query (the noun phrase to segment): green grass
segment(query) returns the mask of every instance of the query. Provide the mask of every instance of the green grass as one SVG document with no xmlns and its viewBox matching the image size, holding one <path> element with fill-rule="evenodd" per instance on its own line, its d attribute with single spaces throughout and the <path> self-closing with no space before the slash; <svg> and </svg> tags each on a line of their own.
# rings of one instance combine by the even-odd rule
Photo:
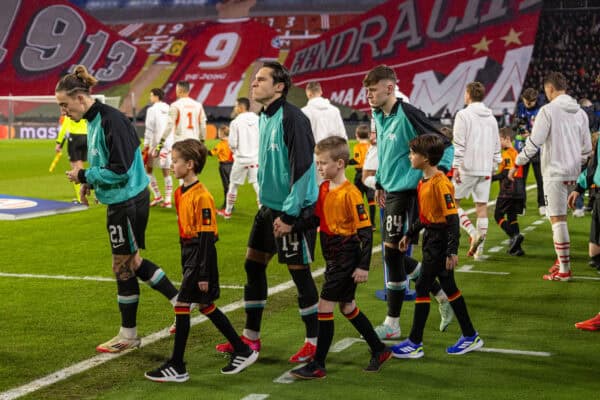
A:
<svg viewBox="0 0 600 400">
<path fill-rule="evenodd" d="M 252 393 L 270 394 L 269 399 L 343 398 L 356 399 L 383 397 L 449 399 L 477 398 L 488 399 L 565 399 L 594 397 L 600 387 L 597 377 L 598 333 L 575 330 L 573 323 L 590 317 L 600 310 L 600 281 L 575 279 L 572 283 L 544 282 L 540 277 L 554 261 L 550 225 L 546 222 L 527 234 L 523 246 L 526 256 L 517 259 L 502 252 L 492 254 L 488 261 L 476 263 L 466 258 L 466 242 L 463 235 L 459 264 L 474 264 L 474 270 L 511 273 L 507 275 L 456 273 L 474 323 L 488 348 L 503 348 L 553 353 L 550 358 L 482 352 L 452 357 L 445 354 L 445 347 L 454 343 L 461 333 L 455 321 L 445 333 L 438 332 L 439 317 L 434 302 L 424 337 L 425 357 L 419 360 L 391 360 L 380 373 L 367 375 L 362 370 L 369 358 L 366 344 L 357 342 L 343 352 L 328 355 L 328 377 L 323 381 L 282 384 L 272 382 L 293 366 L 286 361 L 302 341 L 303 327 L 298 315 L 294 289 L 269 297 L 263 324 L 263 349 L 258 363 L 239 375 L 226 377 L 218 372 L 227 360 L 213 350 L 222 339 L 213 326 L 205 322 L 192 328 L 186 356 L 191 379 L 186 384 L 157 384 L 143 379 L 143 372 L 159 365 L 171 353 L 172 339 L 163 340 L 26 396 L 31 399 L 240 399 Z M 115 283 L 105 282 L 0 277 L 0 393 L 94 356 L 94 346 L 114 336 L 119 325 Z M 109 245 L 105 229 L 105 206 L 93 204 L 88 211 L 20 221 L 0 221 L 0 272 L 58 275 L 111 277 Z M 70 201 L 73 190 L 62 172 L 69 168 L 64 156 L 54 175 L 46 172 L 53 155 L 52 141 L 1 141 L 0 193 Z M 243 261 L 247 239 L 256 207 L 252 188 L 246 184 L 241 190 L 233 219 L 219 222 L 220 240 L 217 244 L 222 285 L 244 285 Z M 173 280 L 180 281 L 179 251 L 175 210 L 152 209 L 144 255 L 161 266 Z M 168 326 L 173 321 L 171 306 L 158 294 L 142 284 L 138 323 L 139 334 L 144 336 Z M 383 287 L 380 254 L 374 254 L 369 283 L 360 286 L 357 295 L 358 304 L 376 325 L 385 317 L 385 304 L 374 297 L 374 291 Z M 574 268 L 576 276 L 600 277 L 586 265 L 589 218 L 569 220 Z M 218 205 L 223 199 L 216 161 L 210 158 L 201 179 L 215 196 Z M 272 262 L 268 270 L 270 287 L 290 279 L 285 266 Z M 336 313 L 335 341 L 358 335 L 340 314 Z M 406 302 L 400 319 L 404 338 L 412 325 L 413 302 Z M 491 219 L 486 249 L 497 245 L 506 238 Z M 528 214 L 520 219 L 522 229 L 538 219 L 533 195 L 528 196 Z M 217 304 L 222 306 L 242 298 L 242 290 L 225 288 Z M 243 328 L 244 314 L 241 309 L 228 314 L 236 328 Z M 315 267 L 323 266 L 319 249 Z"/>
</svg>

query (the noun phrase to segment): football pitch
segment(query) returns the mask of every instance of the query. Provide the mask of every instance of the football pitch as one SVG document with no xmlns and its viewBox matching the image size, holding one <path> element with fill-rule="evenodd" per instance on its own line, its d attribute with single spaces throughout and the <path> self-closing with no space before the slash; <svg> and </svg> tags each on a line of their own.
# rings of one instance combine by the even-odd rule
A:
<svg viewBox="0 0 600 400">
<path fill-rule="evenodd" d="M 378 374 L 361 371 L 369 362 L 368 347 L 339 312 L 335 313 L 335 334 L 332 350 L 327 359 L 327 379 L 307 382 L 292 380 L 286 373 L 294 367 L 287 359 L 300 347 L 305 330 L 299 317 L 295 291 L 286 268 L 272 261 L 268 269 L 270 295 L 263 319 L 262 348 L 258 362 L 239 375 L 222 375 L 219 370 L 228 360 L 213 347 L 224 340 L 214 327 L 194 312 L 197 324 L 191 330 L 185 359 L 191 380 L 182 384 L 150 382 L 142 374 L 160 365 L 171 353 L 173 341 L 166 333 L 174 315 L 170 304 L 160 295 L 142 283 L 137 328 L 144 347 L 116 357 L 96 354 L 94 346 L 116 335 L 120 322 L 105 225 L 105 206 L 92 204 L 87 211 L 25 220 L 0 222 L 0 399 L 15 398 L 19 388 L 27 399 L 362 399 L 387 398 L 418 399 L 586 399 L 595 397 L 600 389 L 599 332 L 578 331 L 573 324 L 600 312 L 600 275 L 586 264 L 590 217 L 568 219 L 574 280 L 568 283 L 542 281 L 541 276 L 555 261 L 550 224 L 536 213 L 535 190 L 529 192 L 527 214 L 518 220 L 525 236 L 523 257 L 508 256 L 506 235 L 496 226 L 491 209 L 485 261 L 476 262 L 466 257 L 467 241 L 463 232 L 456 277 L 474 324 L 485 343 L 483 350 L 460 356 L 446 355 L 445 348 L 455 343 L 461 331 L 454 321 L 445 333 L 438 330 L 440 317 L 434 300 L 424 336 L 425 357 L 417 360 L 389 360 Z M 55 149 L 53 141 L 20 141 L 0 140 L 0 194 L 70 201 L 74 193 L 63 172 L 69 169 L 66 155 L 52 174 L 47 171 Z M 216 305 L 225 310 L 239 333 L 243 327 L 244 313 L 241 303 L 245 274 L 243 264 L 247 238 L 256 209 L 255 196 L 249 184 L 241 188 L 233 217 L 229 221 L 218 220 L 220 240 L 217 244 L 222 291 Z M 181 281 L 177 223 L 174 209 L 152 208 L 147 233 L 146 248 L 141 255 L 161 266 L 173 281 Z M 373 294 L 384 286 L 379 236 L 377 232 L 369 281 L 357 289 L 357 303 L 376 326 L 385 318 L 386 305 Z M 210 157 L 200 180 L 207 185 L 219 207 L 223 197 L 216 160 Z M 402 337 L 407 337 L 412 323 L 414 302 L 405 302 L 401 314 Z M 318 247 L 313 272 L 325 266 Z M 33 382 L 42 378 L 54 384 L 37 386 Z"/>
</svg>

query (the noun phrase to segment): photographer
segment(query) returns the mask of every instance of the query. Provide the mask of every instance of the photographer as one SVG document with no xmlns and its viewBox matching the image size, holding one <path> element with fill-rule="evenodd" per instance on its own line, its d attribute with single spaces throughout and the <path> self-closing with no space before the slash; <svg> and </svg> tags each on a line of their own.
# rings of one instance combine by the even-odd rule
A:
<svg viewBox="0 0 600 400">
<path fill-rule="evenodd" d="M 521 95 L 521 101 L 518 102 L 515 117 L 513 124 L 513 128 L 517 133 L 515 140 L 515 149 L 520 152 L 524 146 L 526 138 L 530 135 L 535 118 L 541 106 L 543 105 L 539 98 L 539 94 L 537 90 L 533 88 L 526 88 Z M 540 152 L 531 159 L 530 163 L 523 166 L 523 179 L 526 183 L 530 164 L 533 168 L 537 187 L 537 200 L 539 212 L 542 216 L 546 214 L 543 186 L 543 181 L 540 164 Z M 525 191 L 524 205 L 526 206 L 526 193 Z"/>
</svg>

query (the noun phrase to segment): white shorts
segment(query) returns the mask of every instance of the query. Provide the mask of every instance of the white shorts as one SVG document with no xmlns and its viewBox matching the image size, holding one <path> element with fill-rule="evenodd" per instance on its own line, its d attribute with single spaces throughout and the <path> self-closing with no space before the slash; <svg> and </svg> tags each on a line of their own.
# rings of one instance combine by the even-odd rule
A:
<svg viewBox="0 0 600 400">
<path fill-rule="evenodd" d="M 242 164 L 234 161 L 231 171 L 230 178 L 230 183 L 238 185 L 243 185 L 247 177 L 249 183 L 256 183 L 257 181 L 258 164 Z"/>
<path fill-rule="evenodd" d="M 568 195 L 575 189 L 575 181 L 550 181 L 544 180 L 543 184 L 546 210 L 547 216 L 567 216 L 568 203 L 567 205 Z"/>
<path fill-rule="evenodd" d="M 491 177 L 464 175 L 460 175 L 461 183 L 457 183 L 453 178 L 453 183 L 455 187 L 455 198 L 459 200 L 467 198 L 471 196 L 475 203 L 487 203 L 489 200 L 489 196 L 491 184 Z"/>
<path fill-rule="evenodd" d="M 167 149 L 163 147 L 159 153 L 159 155 L 157 158 L 153 158 L 152 165 L 152 167 L 156 167 L 162 169 L 170 169 L 172 161 L 171 156 L 171 150 Z"/>
</svg>

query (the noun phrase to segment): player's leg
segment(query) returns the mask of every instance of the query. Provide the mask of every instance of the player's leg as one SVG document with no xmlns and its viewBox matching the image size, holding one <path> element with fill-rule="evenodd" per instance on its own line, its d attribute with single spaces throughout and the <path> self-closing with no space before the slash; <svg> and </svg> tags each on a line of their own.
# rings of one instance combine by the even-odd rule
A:
<svg viewBox="0 0 600 400">
<path fill-rule="evenodd" d="M 232 181 L 230 183 L 226 198 L 226 207 L 222 215 L 226 218 L 230 217 L 234 207 L 237 200 L 238 190 L 239 185 L 236 183 Z"/>
<path fill-rule="evenodd" d="M 153 196 L 153 199 L 150 204 L 151 206 L 155 206 L 163 202 L 164 199 L 162 198 L 156 177 L 154 176 L 153 169 L 154 163 L 158 164 L 158 159 L 152 156 L 152 151 L 148 151 L 147 160 L 145 166 L 145 170 L 148 177 L 150 181 L 149 187 L 151 192 Z"/>
<path fill-rule="evenodd" d="M 524 237 L 520 232 L 520 228 L 518 222 L 518 215 L 522 212 L 523 208 L 523 199 L 508 199 L 510 203 L 507 209 L 507 221 L 509 225 L 511 237 L 508 250 L 509 254 L 516 256 L 522 256 L 525 254 L 521 247 Z"/>
<path fill-rule="evenodd" d="M 87 159 L 87 135 L 70 135 L 68 143 L 68 152 L 71 169 L 84 169 L 84 163 Z M 81 184 L 74 182 L 75 200 L 77 203 L 81 203 L 81 197 L 80 192 Z"/>
<path fill-rule="evenodd" d="M 455 187 L 455 201 L 458 211 L 461 228 L 467 232 L 472 243 L 477 240 L 477 231 L 465 211 L 460 207 L 461 200 L 470 196 L 475 182 L 474 177 L 467 175 L 461 174 L 460 181 L 453 179 L 453 183 Z"/>
<path fill-rule="evenodd" d="M 472 192 L 473 198 L 475 205 L 477 218 L 476 225 L 479 237 L 482 238 L 480 243 L 474 255 L 475 260 L 482 260 L 483 256 L 484 244 L 489 224 L 487 209 L 487 203 L 489 200 L 489 196 L 491 185 L 491 180 L 489 176 L 484 177 L 477 177 L 477 179 Z"/>
<path fill-rule="evenodd" d="M 568 185 L 560 181 L 548 181 L 544 183 L 544 189 L 547 199 L 547 215 L 549 216 L 552 227 L 554 248 L 557 256 L 559 270 L 543 276 L 543 280 L 567 281 L 571 279 L 570 256 L 570 238 L 567 223 L 567 198 L 573 185 Z"/>
<path fill-rule="evenodd" d="M 260 209 L 261 205 L 260 200 L 260 190 L 257 179 L 258 168 L 258 164 L 254 164 L 249 166 L 247 174 L 247 178 L 248 182 L 252 185 L 254 192 L 255 190 L 257 204 L 259 209 Z"/>
<path fill-rule="evenodd" d="M 533 169 L 536 182 L 537 190 L 537 201 L 540 215 L 546 216 L 546 204 L 545 197 L 544 180 L 541 171 L 541 164 L 539 160 L 531 163 Z"/>
<path fill-rule="evenodd" d="M 231 215 L 235 204 L 237 200 L 238 191 L 238 187 L 243 184 L 248 170 L 241 163 L 234 162 L 231 169 L 230 178 L 228 189 L 226 196 L 226 206 L 223 212 L 219 214 L 227 218 Z"/>
<path fill-rule="evenodd" d="M 591 219 L 589 239 L 588 250 L 589 250 L 590 264 L 593 268 L 597 269 L 600 274 L 600 202 L 594 201 L 591 215 Z"/>
<path fill-rule="evenodd" d="M 171 162 L 171 152 L 170 147 L 165 146 L 161 150 L 159 154 L 159 162 L 162 173 L 164 180 L 164 188 L 165 192 L 164 199 L 164 204 L 167 208 L 172 204 L 173 182 L 170 172 Z"/>
</svg>

